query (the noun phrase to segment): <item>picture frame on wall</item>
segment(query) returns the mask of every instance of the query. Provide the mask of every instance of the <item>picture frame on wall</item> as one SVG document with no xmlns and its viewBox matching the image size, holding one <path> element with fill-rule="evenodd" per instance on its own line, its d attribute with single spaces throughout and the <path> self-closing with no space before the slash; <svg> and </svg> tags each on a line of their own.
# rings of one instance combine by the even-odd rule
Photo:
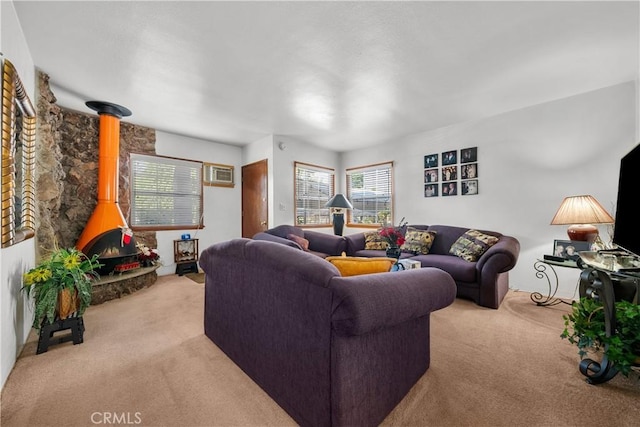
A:
<svg viewBox="0 0 640 427">
<path fill-rule="evenodd" d="M 453 196 L 457 195 L 458 189 L 457 185 L 458 183 L 454 181 L 451 181 L 453 182 L 442 183 L 442 196 Z"/>
<path fill-rule="evenodd" d="M 439 169 L 436 168 L 432 169 L 426 169 L 424 172 L 424 181 L 425 183 L 429 183 L 438 182 L 438 170 Z"/>
<path fill-rule="evenodd" d="M 478 164 L 476 163 L 470 163 L 468 164 L 464 164 L 460 166 L 461 172 L 461 179 L 474 179 L 478 178 Z"/>
<path fill-rule="evenodd" d="M 460 163 L 470 163 L 477 162 L 477 147 L 471 147 L 469 148 L 461 149 L 460 152 Z"/>
<path fill-rule="evenodd" d="M 457 173 L 458 171 L 458 167 L 456 166 L 445 166 L 447 167 L 442 167 L 442 180 L 443 182 L 448 181 L 454 181 L 458 179 Z"/>
<path fill-rule="evenodd" d="M 438 184 L 425 184 L 424 189 L 424 197 L 436 197 L 439 195 L 439 191 Z"/>
<path fill-rule="evenodd" d="M 457 150 L 450 150 L 452 151 L 443 152 L 442 155 L 442 164 L 443 166 L 456 164 L 458 163 L 457 156 Z"/>
<path fill-rule="evenodd" d="M 554 240 L 553 251 L 553 255 L 568 260 L 576 261 L 579 257 L 579 252 L 584 251 L 591 251 L 591 243 L 586 241 L 564 240 Z"/>
<path fill-rule="evenodd" d="M 436 152 L 435 154 L 431 154 L 427 155 L 424 156 L 424 168 L 427 169 L 437 167 L 439 166 L 438 158 L 438 154 Z"/>
<path fill-rule="evenodd" d="M 478 194 L 478 180 L 467 180 L 461 182 L 461 194 L 464 195 L 474 195 Z"/>
</svg>

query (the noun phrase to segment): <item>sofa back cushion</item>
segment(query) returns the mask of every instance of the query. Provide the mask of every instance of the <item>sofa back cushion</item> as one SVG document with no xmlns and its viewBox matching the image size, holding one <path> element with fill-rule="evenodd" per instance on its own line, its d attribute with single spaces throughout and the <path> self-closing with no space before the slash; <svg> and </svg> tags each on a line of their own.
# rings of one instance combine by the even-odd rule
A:
<svg viewBox="0 0 640 427">
<path fill-rule="evenodd" d="M 296 235 L 294 236 L 304 237 L 304 231 L 300 228 L 295 226 L 289 225 L 280 225 L 265 231 L 265 232 L 280 237 L 287 239 L 290 234 Z"/>
</svg>

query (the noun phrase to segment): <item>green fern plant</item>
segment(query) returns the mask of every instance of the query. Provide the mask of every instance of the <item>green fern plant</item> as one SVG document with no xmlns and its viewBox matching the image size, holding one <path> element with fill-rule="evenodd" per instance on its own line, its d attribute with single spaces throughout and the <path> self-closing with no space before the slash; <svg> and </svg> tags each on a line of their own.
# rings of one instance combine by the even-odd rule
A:
<svg viewBox="0 0 640 427">
<path fill-rule="evenodd" d="M 573 344 L 577 345 L 580 358 L 582 359 L 586 356 L 588 351 L 598 352 L 603 351 L 607 358 L 619 372 L 627 377 L 631 371 L 631 367 L 637 365 L 640 354 L 640 305 L 627 301 L 619 301 L 615 303 L 616 321 L 616 327 L 614 333 L 607 337 L 605 326 L 605 315 L 601 301 L 584 297 L 572 304 L 572 312 L 563 316 L 565 327 L 560 337 L 567 340 Z"/>
<path fill-rule="evenodd" d="M 73 293 L 77 292 L 78 306 L 76 315 L 81 316 L 91 303 L 92 291 L 92 284 L 100 277 L 96 270 L 103 265 L 97 260 L 98 255 L 89 258 L 80 251 L 74 248 L 67 249 L 57 249 L 44 259 L 35 267 L 26 272 L 23 276 L 23 285 L 22 289 L 29 297 L 33 297 L 34 307 L 34 313 L 33 328 L 40 329 L 43 324 L 52 324 L 57 318 L 58 295 L 65 289 Z"/>
</svg>

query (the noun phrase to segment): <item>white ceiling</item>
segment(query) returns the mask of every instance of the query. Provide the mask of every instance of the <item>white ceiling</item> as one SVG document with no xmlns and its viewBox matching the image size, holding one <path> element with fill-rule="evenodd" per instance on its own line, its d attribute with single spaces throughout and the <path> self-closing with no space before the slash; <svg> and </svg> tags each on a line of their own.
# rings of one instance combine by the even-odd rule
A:
<svg viewBox="0 0 640 427">
<path fill-rule="evenodd" d="M 295 2 L 75 1 L 13 1 L 37 68 L 48 74 L 59 105 L 91 114 L 84 101 L 101 100 L 123 105 L 134 113 L 122 120 L 164 131 L 230 144 L 244 145 L 271 134 L 284 135 L 341 152 L 396 140 L 402 136 L 472 120 L 637 79 L 639 74 L 639 1 L 502 2 L 417 1 L 407 2 Z"/>
</svg>

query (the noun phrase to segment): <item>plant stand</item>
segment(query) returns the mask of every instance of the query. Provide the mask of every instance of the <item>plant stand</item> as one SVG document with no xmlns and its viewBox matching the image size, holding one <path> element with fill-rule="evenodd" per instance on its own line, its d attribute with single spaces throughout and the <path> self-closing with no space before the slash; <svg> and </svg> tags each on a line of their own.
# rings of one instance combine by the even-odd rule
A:
<svg viewBox="0 0 640 427">
<path fill-rule="evenodd" d="M 616 300 L 624 298 L 638 305 L 640 294 L 640 281 L 638 277 L 591 268 L 586 268 L 581 273 L 579 286 L 580 296 L 598 299 L 602 302 L 605 316 L 605 331 L 608 337 L 616 333 L 616 317 L 615 304 Z M 599 362 L 588 358 L 581 360 L 579 367 L 580 372 L 587 377 L 586 381 L 590 384 L 600 384 L 608 381 L 615 377 L 618 372 L 613 363 L 604 355 Z"/>
<path fill-rule="evenodd" d="M 47 352 L 49 345 L 53 345 L 58 344 L 72 340 L 74 345 L 83 343 L 83 334 L 85 329 L 82 316 L 80 316 L 63 319 L 59 319 L 50 324 L 42 325 L 39 335 L 39 339 L 36 354 Z M 66 330 L 70 330 L 70 333 L 58 337 L 54 337 L 55 332 L 63 331 Z"/>
</svg>

